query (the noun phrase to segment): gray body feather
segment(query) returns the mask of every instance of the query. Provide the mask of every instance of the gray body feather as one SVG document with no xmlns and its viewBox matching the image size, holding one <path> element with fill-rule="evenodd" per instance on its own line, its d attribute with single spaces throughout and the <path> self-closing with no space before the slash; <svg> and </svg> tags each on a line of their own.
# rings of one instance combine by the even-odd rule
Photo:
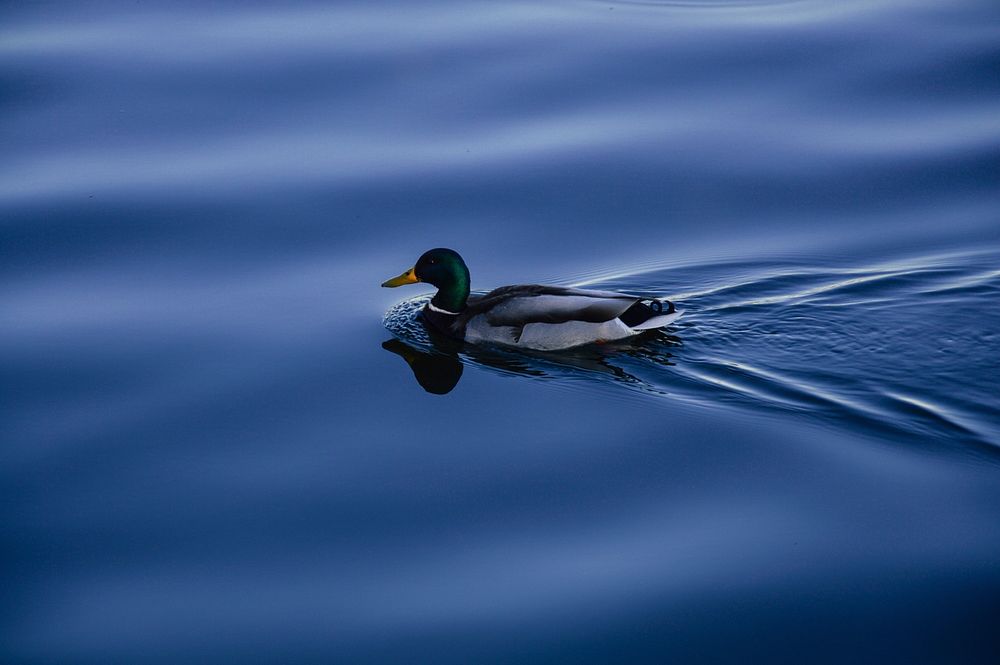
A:
<svg viewBox="0 0 1000 665">
<path fill-rule="evenodd" d="M 425 309 L 425 317 L 445 333 L 474 342 L 485 341 L 541 350 L 557 350 L 599 341 L 611 341 L 638 334 L 644 330 L 665 326 L 680 316 L 680 312 L 651 317 L 642 323 L 631 327 L 618 318 L 642 298 L 614 292 L 539 285 L 519 285 L 499 288 L 480 297 L 470 297 L 466 308 L 456 315 Z"/>
<path fill-rule="evenodd" d="M 554 324 L 576 321 L 599 323 L 616 319 L 641 298 L 613 292 L 538 285 L 518 285 L 498 288 L 477 299 L 471 299 L 465 311 L 459 317 L 460 323 L 466 323 L 475 316 L 484 315 L 491 325 L 520 327 L 532 323 L 545 323 Z"/>
</svg>

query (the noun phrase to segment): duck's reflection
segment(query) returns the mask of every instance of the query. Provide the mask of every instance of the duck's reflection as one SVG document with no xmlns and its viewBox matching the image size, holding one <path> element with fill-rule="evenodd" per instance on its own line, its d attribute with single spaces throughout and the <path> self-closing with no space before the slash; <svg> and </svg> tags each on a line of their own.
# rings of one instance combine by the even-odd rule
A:
<svg viewBox="0 0 1000 665">
<path fill-rule="evenodd" d="M 381 343 L 383 348 L 401 357 L 407 362 L 420 386 L 429 393 L 442 395 L 450 392 L 457 384 L 463 374 L 463 366 L 457 355 L 422 351 L 398 339 L 394 338 Z"/>
<path fill-rule="evenodd" d="M 671 355 L 665 348 L 680 344 L 679 338 L 661 332 L 645 335 L 642 341 L 637 338 L 634 344 L 622 343 L 599 347 L 591 346 L 568 352 L 509 351 L 491 347 L 478 347 L 447 338 L 428 328 L 427 332 L 429 345 L 420 348 L 396 338 L 383 342 L 382 347 L 404 359 L 412 371 L 419 385 L 429 393 L 443 395 L 452 391 L 460 380 L 463 372 L 462 357 L 481 366 L 508 374 L 516 374 L 535 377 L 564 377 L 581 372 L 601 374 L 616 381 L 643 384 L 644 382 L 610 361 L 617 357 L 643 358 L 661 365 L 672 365 Z"/>
</svg>

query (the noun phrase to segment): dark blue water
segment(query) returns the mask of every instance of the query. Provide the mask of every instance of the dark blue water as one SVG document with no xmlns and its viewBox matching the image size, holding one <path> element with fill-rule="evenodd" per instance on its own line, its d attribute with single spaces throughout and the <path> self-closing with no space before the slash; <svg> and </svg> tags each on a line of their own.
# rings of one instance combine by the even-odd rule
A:
<svg viewBox="0 0 1000 665">
<path fill-rule="evenodd" d="M 2 661 L 13 663 L 337 662 L 341 663 L 996 662 L 1000 648 L 1000 8 L 994 1 L 435 2 L 292 3 L 180 2 L 7 3 L 0 11 L 0 262 Z M 636 339 L 552 355 L 463 346 L 431 337 L 413 316 L 426 292 L 378 288 L 428 248 L 444 245 L 464 254 L 478 290 L 521 281 L 579 284 L 673 298 L 688 311 L 674 327 Z"/>
</svg>

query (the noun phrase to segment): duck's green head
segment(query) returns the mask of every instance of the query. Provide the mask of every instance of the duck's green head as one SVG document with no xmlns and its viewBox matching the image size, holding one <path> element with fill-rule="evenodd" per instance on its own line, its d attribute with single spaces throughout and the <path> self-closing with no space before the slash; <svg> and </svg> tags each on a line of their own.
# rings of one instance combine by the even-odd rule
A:
<svg viewBox="0 0 1000 665">
<path fill-rule="evenodd" d="M 413 267 L 402 274 L 382 283 L 383 287 L 394 287 L 421 282 L 430 284 L 438 288 L 438 292 L 431 301 L 437 308 L 456 313 L 464 310 L 470 289 L 470 277 L 468 268 L 459 254 L 453 250 L 445 248 L 437 248 L 425 252 Z"/>
</svg>

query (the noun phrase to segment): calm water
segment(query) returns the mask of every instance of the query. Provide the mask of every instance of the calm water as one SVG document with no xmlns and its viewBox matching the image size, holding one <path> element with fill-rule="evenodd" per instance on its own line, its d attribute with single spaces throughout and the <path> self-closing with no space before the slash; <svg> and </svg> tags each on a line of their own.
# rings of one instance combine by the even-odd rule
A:
<svg viewBox="0 0 1000 665">
<path fill-rule="evenodd" d="M 6 3 L 0 11 L 0 358 L 3 388 L 0 487 L 4 573 L 0 654 L 9 663 L 335 662 L 340 663 L 997 662 L 1000 641 L 1000 6 L 994 1 L 434 2 L 339 3 Z M 458 346 L 429 336 L 414 317 L 426 291 L 378 288 L 432 246 L 461 250 L 480 290 L 518 281 L 581 284 L 673 298 L 689 311 L 672 329 L 627 342 L 550 355 Z"/>
</svg>

